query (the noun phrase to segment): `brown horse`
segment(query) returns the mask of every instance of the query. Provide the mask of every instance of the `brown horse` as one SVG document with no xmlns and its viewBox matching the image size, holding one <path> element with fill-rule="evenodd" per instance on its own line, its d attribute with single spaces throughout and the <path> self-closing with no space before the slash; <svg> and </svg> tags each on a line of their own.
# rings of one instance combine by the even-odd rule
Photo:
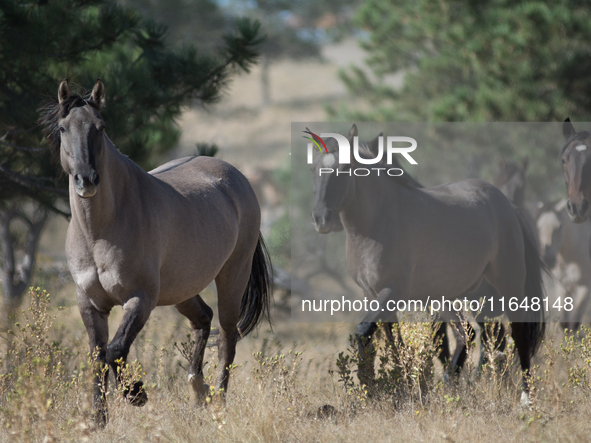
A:
<svg viewBox="0 0 591 443">
<path fill-rule="evenodd" d="M 77 303 L 90 340 L 90 346 L 102 368 L 106 362 L 117 374 L 117 367 L 124 363 L 133 342 L 155 307 L 171 305 L 189 319 L 195 344 L 189 370 L 189 379 L 199 401 L 205 398 L 209 388 L 204 384 L 202 369 L 204 352 L 214 312 L 198 294 L 212 281 L 216 282 L 220 328 L 218 347 L 220 364 L 216 389 L 227 391 L 229 367 L 234 361 L 236 341 L 251 331 L 268 313 L 270 297 L 270 263 L 260 231 L 260 209 L 255 195 L 246 178 L 236 169 L 223 161 L 207 157 L 191 157 L 175 160 L 147 173 L 117 150 L 105 133 L 105 124 L 99 112 L 104 99 L 104 85 L 97 81 L 88 100 L 72 94 L 65 79 L 58 89 L 58 102 L 44 107 L 41 120 L 60 157 L 61 165 L 69 177 L 69 191 L 72 216 L 67 235 L 66 252 L 69 267 L 77 288 Z M 94 397 L 97 423 L 104 426 L 107 421 L 106 392 L 107 374 L 95 378 Z M 135 381 L 123 391 L 132 405 L 141 406 L 148 400 L 141 381 Z M 108 344 L 108 315 L 115 305 L 123 305 L 123 319 L 112 341 Z"/>
<path fill-rule="evenodd" d="M 528 230 L 536 241 L 536 251 L 540 250 L 537 244 L 537 227 L 533 218 L 525 207 L 526 172 L 528 168 L 529 159 L 525 158 L 522 162 L 499 160 L 498 165 L 498 172 L 493 183 L 507 198 L 510 202 L 514 204 L 522 219 L 526 224 Z M 484 309 L 475 317 L 481 329 L 481 350 L 478 368 L 481 369 L 486 359 L 487 350 L 494 349 L 503 352 L 506 346 L 505 327 L 501 321 L 495 322 L 492 330 L 485 326 L 484 319 L 502 316 L 503 312 L 499 310 L 491 311 L 486 304 Z M 454 354 L 451 358 L 451 368 L 457 375 L 461 370 L 467 358 L 467 342 L 473 340 L 475 335 L 471 325 L 467 323 L 465 332 L 453 327 L 456 343 L 456 349 Z M 460 298 L 466 297 L 475 300 L 483 299 L 488 300 L 492 297 L 498 297 L 496 290 L 485 279 L 478 289 L 471 294 L 463 294 Z M 489 338 L 489 331 L 493 333 Z"/>
<path fill-rule="evenodd" d="M 591 196 L 591 162 L 588 161 L 591 157 L 591 132 L 587 131 L 577 132 L 568 117 L 563 124 L 563 134 L 565 141 L 561 154 L 564 175 L 569 199 L 566 206 L 567 212 L 571 220 L 576 223 L 581 223 L 588 219 L 589 215 Z"/>
<path fill-rule="evenodd" d="M 506 197 L 496 187 L 479 180 L 470 180 L 428 188 L 420 188 L 403 174 L 398 177 L 373 174 L 358 177 L 355 173 L 356 161 L 340 164 L 337 143 L 332 139 L 327 139 L 327 154 L 315 154 L 312 167 L 315 204 L 312 215 L 316 230 L 321 233 L 329 233 L 339 217 L 346 234 L 346 262 L 348 271 L 367 297 L 378 301 L 378 308 L 369 312 L 357 329 L 362 360 L 379 321 L 397 321 L 389 303 L 401 300 L 420 300 L 425 302 L 433 295 L 450 300 L 479 287 L 485 277 L 501 297 L 523 301 L 544 298 L 541 277 L 541 261 L 537 253 L 536 240 L 523 219 Z M 526 375 L 529 371 L 532 357 L 541 341 L 544 330 L 544 313 L 541 309 L 507 313 L 512 322 L 512 332 L 524 374 L 523 402 L 528 403 Z M 373 373 L 363 370 L 358 373 L 361 381 L 370 384 Z M 358 132 L 354 124 L 347 138 L 351 147 Z M 359 369 L 371 367 L 362 361 Z M 326 173 L 326 165 L 331 165 L 332 173 Z"/>
</svg>

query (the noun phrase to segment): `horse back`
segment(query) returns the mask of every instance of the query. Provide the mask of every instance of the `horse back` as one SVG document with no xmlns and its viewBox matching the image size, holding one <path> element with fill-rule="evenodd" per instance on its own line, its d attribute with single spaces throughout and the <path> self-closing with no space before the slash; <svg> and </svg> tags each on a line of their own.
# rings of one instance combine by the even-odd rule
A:
<svg viewBox="0 0 591 443">
<path fill-rule="evenodd" d="M 238 170 L 226 162 L 209 157 L 195 157 L 175 160 L 160 167 L 150 173 L 164 184 L 161 188 L 163 205 L 167 208 L 161 216 L 163 230 L 169 233 L 161 260 L 161 275 L 165 280 L 164 285 L 175 286 L 199 269 L 199 275 L 206 276 L 207 284 L 217 275 L 223 265 L 237 249 L 246 248 L 246 255 L 251 256 L 257 243 L 260 227 L 260 210 L 256 196 L 246 177 Z M 161 298 L 166 298 L 166 294 L 161 294 Z"/>
</svg>

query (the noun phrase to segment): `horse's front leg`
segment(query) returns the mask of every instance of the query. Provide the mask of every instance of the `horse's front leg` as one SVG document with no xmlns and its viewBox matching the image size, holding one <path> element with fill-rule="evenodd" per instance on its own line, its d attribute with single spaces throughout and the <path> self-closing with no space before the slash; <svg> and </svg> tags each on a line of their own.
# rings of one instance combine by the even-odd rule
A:
<svg viewBox="0 0 591 443">
<path fill-rule="evenodd" d="M 381 291 L 378 296 L 379 307 L 377 311 L 368 313 L 363 322 L 358 325 L 356 336 L 357 337 L 359 353 L 358 370 L 358 377 L 361 384 L 370 387 L 373 385 L 375 378 L 375 370 L 374 365 L 376 352 L 373 343 L 373 336 L 377 328 L 377 321 L 397 322 L 396 312 L 388 312 L 387 307 L 387 303 L 390 299 L 392 291 L 388 288 Z M 389 340 L 394 341 L 391 332 L 391 322 L 385 325 L 389 329 L 386 333 Z"/>
<path fill-rule="evenodd" d="M 92 304 L 87 296 L 79 289 L 77 289 L 77 302 L 81 316 L 89 337 L 90 349 L 91 355 L 94 360 L 94 392 L 93 396 L 94 404 L 94 419 L 99 427 L 104 427 L 108 420 L 106 396 L 108 377 L 108 366 L 106 366 L 106 351 L 108 339 L 108 319 L 109 311 L 101 312 Z"/>
<path fill-rule="evenodd" d="M 156 305 L 156 297 L 150 297 L 143 290 L 139 290 L 134 293 L 123 306 L 124 314 L 120 325 L 112 341 L 107 347 L 106 360 L 116 373 L 114 374 L 119 374 L 118 367 L 124 367 L 131 345 L 147 321 L 151 312 Z M 132 381 L 131 385 L 125 387 L 123 394 L 133 406 L 143 406 L 147 401 L 147 395 L 144 389 L 142 381 Z M 116 377 L 118 383 L 121 381 Z"/>
</svg>

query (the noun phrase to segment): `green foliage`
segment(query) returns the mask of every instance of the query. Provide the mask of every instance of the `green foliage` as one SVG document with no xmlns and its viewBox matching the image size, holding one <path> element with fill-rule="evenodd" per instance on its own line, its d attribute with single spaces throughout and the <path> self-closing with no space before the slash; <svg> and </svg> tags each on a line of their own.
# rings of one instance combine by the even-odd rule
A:
<svg viewBox="0 0 591 443">
<path fill-rule="evenodd" d="M 586 398 L 591 395 L 591 328 L 582 326 L 580 330 L 575 333 L 565 329 L 565 336 L 560 346 L 564 360 L 568 363 L 568 385 L 573 388 L 577 388 L 583 392 Z"/>
<path fill-rule="evenodd" d="M 298 398 L 296 387 L 297 377 L 299 369 L 303 360 L 301 356 L 302 352 L 290 350 L 288 354 L 278 354 L 271 357 L 265 357 L 263 351 L 253 353 L 255 365 L 250 372 L 254 380 L 258 385 L 260 390 L 264 390 L 275 398 L 282 397 L 290 402 L 294 402 Z"/>
<path fill-rule="evenodd" d="M 214 0 L 194 0 L 189 2 L 181 0 L 169 0 L 165 2 L 157 0 L 122 0 L 122 4 L 137 9 L 145 17 L 156 19 L 168 27 L 166 41 L 176 46 L 198 42 L 200 47 L 209 51 L 214 51 L 219 44 L 219 40 L 224 33 L 228 31 L 231 25 L 231 21 L 223 12 Z"/>
<path fill-rule="evenodd" d="M 369 351 L 365 351 L 365 355 L 361 356 L 357 343 L 357 337 L 349 336 L 350 345 L 346 353 L 341 352 L 338 357 L 336 363 L 339 380 L 343 385 L 348 396 L 352 401 L 364 405 L 370 396 L 386 399 L 391 399 L 398 402 L 402 400 L 421 403 L 425 401 L 427 395 L 434 387 L 434 362 L 439 352 L 440 343 L 435 340 L 436 323 L 410 323 L 402 322 L 394 324 L 392 328 L 391 341 L 380 342 L 378 337 L 374 338 L 372 345 L 368 346 Z M 357 366 L 360 374 L 370 375 L 369 384 L 356 383 L 352 375 Z M 376 376 L 373 372 L 373 359 L 377 356 L 379 364 Z"/>
<path fill-rule="evenodd" d="M 109 136 L 122 152 L 147 169 L 159 156 L 177 143 L 179 135 L 175 122 L 183 108 L 197 100 L 204 104 L 217 102 L 236 68 L 247 71 L 257 58 L 256 46 L 264 40 L 259 36 L 260 24 L 247 19 L 237 20 L 235 32 L 224 36 L 224 45 L 212 54 L 203 54 L 190 44 L 173 50 L 165 42 L 166 27 L 151 21 L 144 21 L 136 11 L 101 0 L 24 3 L 18 0 L 3 0 L 0 7 L 0 200 L 25 196 L 31 197 L 54 209 L 57 196 L 68 196 L 63 190 L 64 181 L 59 181 L 59 169 L 51 164 L 50 155 L 36 123 L 39 102 L 56 95 L 58 82 L 65 78 L 89 88 L 98 77 L 105 83 L 107 95 L 103 114 Z M 81 85 L 77 92 L 86 92 Z"/>
<path fill-rule="evenodd" d="M 49 414 L 59 405 L 63 389 L 79 384 L 82 380 L 76 377 L 69 380 L 64 365 L 73 357 L 69 349 L 61 345 L 59 341 L 51 340 L 50 336 L 56 315 L 50 315 L 50 295 L 39 288 L 31 288 L 29 293 L 31 306 L 23 316 L 23 321 L 15 324 L 13 330 L 8 331 L 8 347 L 0 360 L 2 371 L 0 378 L 0 413 L 4 419 L 2 424 L 8 429 L 17 428 L 27 437 L 31 431 L 31 423 L 38 421 L 46 424 L 50 423 Z"/>
<path fill-rule="evenodd" d="M 378 77 L 406 69 L 404 85 L 400 92 L 379 82 L 375 83 L 359 70 L 342 75 L 351 91 L 367 99 L 375 107 L 367 113 L 348 109 L 343 112 L 358 119 L 385 121 L 561 121 L 569 115 L 579 118 L 589 117 L 588 107 L 591 82 L 588 78 L 591 29 L 591 13 L 586 3 L 580 1 L 568 2 L 564 0 L 550 3 L 541 1 L 453 2 L 408 1 L 395 3 L 384 0 L 366 0 L 357 13 L 357 24 L 369 33 L 362 45 L 369 53 L 368 65 Z"/>
<path fill-rule="evenodd" d="M 337 1 L 333 0 L 322 0 L 318 1 L 308 0 L 289 1 L 281 0 L 257 0 L 253 1 L 231 0 L 228 4 L 228 12 L 241 14 L 260 20 L 263 24 L 265 31 L 269 37 L 261 48 L 262 53 L 271 60 L 283 57 L 297 58 L 318 57 L 320 53 L 320 42 L 336 40 L 351 32 L 350 22 L 352 8 L 358 4 L 358 0 Z"/>
<path fill-rule="evenodd" d="M 433 2 L 424 0 L 396 2 L 384 0 L 365 0 L 356 15 L 356 25 L 364 31 L 361 45 L 369 54 L 367 64 L 372 73 L 356 68 L 341 72 L 341 78 L 355 99 L 351 103 L 328 109 L 332 120 L 395 122 L 546 121 L 562 122 L 568 115 L 576 120 L 590 119 L 591 80 L 588 75 L 591 65 L 591 13 L 586 2 L 561 0 L 552 2 L 522 0 L 473 2 L 457 1 Z M 435 175 L 436 183 L 478 176 L 490 180 L 480 168 L 497 162 L 497 156 L 520 161 L 529 154 L 532 168 L 527 172 L 537 199 L 555 198 L 558 193 L 564 194 L 562 185 L 552 184 L 553 190 L 547 184 L 561 175 L 556 158 L 560 146 L 555 146 L 552 151 L 528 145 L 515 145 L 496 153 L 494 141 L 488 140 L 485 145 L 470 146 L 462 154 L 463 159 L 448 167 L 450 177 Z M 394 73 L 405 73 L 402 85 L 392 82 Z M 445 152 L 454 156 L 457 147 Z M 434 163 L 445 160 L 442 154 Z"/>
</svg>

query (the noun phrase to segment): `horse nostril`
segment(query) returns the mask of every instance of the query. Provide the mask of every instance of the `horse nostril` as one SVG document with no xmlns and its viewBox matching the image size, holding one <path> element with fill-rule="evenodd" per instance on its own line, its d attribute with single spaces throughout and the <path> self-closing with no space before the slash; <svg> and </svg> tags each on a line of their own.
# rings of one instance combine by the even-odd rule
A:
<svg viewBox="0 0 591 443">
<path fill-rule="evenodd" d="M 99 173 L 93 172 L 90 177 L 90 181 L 95 185 L 93 186 L 98 186 L 99 182 L 100 182 L 100 178 L 98 174 Z"/>
<path fill-rule="evenodd" d="M 574 207 L 571 201 L 569 199 L 567 202 L 567 211 L 569 215 L 574 215 Z"/>
<path fill-rule="evenodd" d="M 313 211 L 311 214 L 312 222 L 314 226 L 319 226 L 319 218 Z"/>
<path fill-rule="evenodd" d="M 74 177 L 75 185 L 78 187 L 82 187 L 83 183 L 83 179 L 81 175 L 82 174 L 75 174 Z"/>
</svg>

